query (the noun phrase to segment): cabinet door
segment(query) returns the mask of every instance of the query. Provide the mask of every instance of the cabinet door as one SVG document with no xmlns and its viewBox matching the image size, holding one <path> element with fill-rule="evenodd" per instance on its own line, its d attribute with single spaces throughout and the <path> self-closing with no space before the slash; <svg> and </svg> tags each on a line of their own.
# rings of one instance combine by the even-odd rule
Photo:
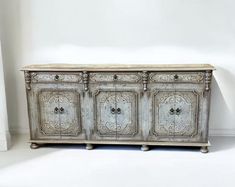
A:
<svg viewBox="0 0 235 187">
<path fill-rule="evenodd" d="M 160 140 L 162 136 L 163 137 L 169 137 L 170 140 L 176 138 L 192 137 L 198 134 L 198 124 L 197 120 L 198 118 L 197 113 L 198 115 L 198 109 L 199 95 L 197 92 L 190 90 L 184 90 L 186 91 L 180 90 L 182 91 L 159 91 L 155 93 L 153 101 L 154 117 L 153 115 L 154 129 L 154 133 Z"/>
<path fill-rule="evenodd" d="M 95 106 L 95 113 L 94 111 L 95 117 L 95 128 L 96 134 L 100 137 L 110 137 L 107 139 L 116 139 L 116 131 L 117 127 L 116 122 L 116 101 L 115 96 L 116 98 L 116 92 L 114 91 L 98 90 L 100 91 L 96 91 L 95 96 L 94 102 Z"/>
<path fill-rule="evenodd" d="M 38 97 L 39 111 L 39 129 L 41 134 L 47 136 L 60 136 L 60 126 L 59 107 L 58 103 L 59 99 L 59 96 L 57 92 L 55 91 L 45 90 L 41 90 L 39 93 Z"/>
<path fill-rule="evenodd" d="M 74 90 L 60 90 L 59 92 L 58 90 L 59 101 L 59 108 L 60 126 L 60 130 L 61 136 L 77 136 L 81 131 L 80 112 L 80 95 Z"/>
<path fill-rule="evenodd" d="M 116 94 L 116 111 L 117 132 L 117 136 L 119 139 L 123 137 L 133 136 L 137 133 L 138 129 L 137 124 L 137 113 L 138 107 L 137 102 L 138 96 L 137 98 L 137 93 L 133 91 L 117 91 Z"/>
<path fill-rule="evenodd" d="M 34 138 L 45 139 L 51 139 L 72 138 L 72 137 L 76 138 L 82 131 L 80 116 L 80 94 L 74 89 L 63 89 L 53 88 L 55 89 L 37 87 L 39 90 L 35 92 L 37 96 L 38 100 L 38 111 L 34 110 L 32 111 L 35 117 L 34 120 L 38 115 L 38 123 L 36 124 L 37 134 Z"/>
<path fill-rule="evenodd" d="M 124 139 L 129 138 L 133 136 L 138 132 L 137 117 L 137 113 L 138 109 L 137 100 L 138 99 L 136 91 L 120 91 L 115 89 L 113 90 L 102 90 L 96 91 L 95 98 L 94 97 L 95 109 L 94 113 L 95 117 L 95 134 L 99 135 L 95 139 L 109 140 Z"/>
</svg>

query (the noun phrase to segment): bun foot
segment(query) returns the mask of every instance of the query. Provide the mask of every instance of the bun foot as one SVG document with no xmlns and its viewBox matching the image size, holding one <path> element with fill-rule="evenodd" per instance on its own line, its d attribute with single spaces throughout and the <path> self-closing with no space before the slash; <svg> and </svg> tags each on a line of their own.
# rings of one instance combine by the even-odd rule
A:
<svg viewBox="0 0 235 187">
<path fill-rule="evenodd" d="M 149 146 L 147 145 L 142 145 L 141 148 L 142 151 L 148 151 L 149 150 Z"/>
<path fill-rule="evenodd" d="M 200 150 L 202 154 L 203 153 L 208 153 L 209 151 L 207 146 L 202 146 Z"/>
<path fill-rule="evenodd" d="M 39 145 L 36 143 L 31 143 L 30 147 L 31 149 L 35 149 L 39 148 Z"/>
<path fill-rule="evenodd" d="M 92 150 L 94 148 L 92 144 L 86 144 L 86 149 L 88 150 Z"/>
</svg>

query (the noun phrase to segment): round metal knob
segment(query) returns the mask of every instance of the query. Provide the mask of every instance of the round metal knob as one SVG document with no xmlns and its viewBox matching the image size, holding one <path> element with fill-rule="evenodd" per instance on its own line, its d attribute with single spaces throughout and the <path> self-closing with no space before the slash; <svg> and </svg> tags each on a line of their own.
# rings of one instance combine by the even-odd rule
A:
<svg viewBox="0 0 235 187">
<path fill-rule="evenodd" d="M 64 113 L 64 108 L 62 107 L 61 106 L 60 111 L 61 114 Z"/>
<path fill-rule="evenodd" d="M 58 113 L 59 109 L 58 107 L 55 107 L 54 112 L 56 115 Z"/>
<path fill-rule="evenodd" d="M 115 74 L 113 77 L 113 80 L 117 80 L 118 78 L 119 77 Z"/>
<path fill-rule="evenodd" d="M 181 109 L 177 108 L 176 111 L 176 115 L 179 115 L 181 113 Z"/>
<path fill-rule="evenodd" d="M 114 114 L 115 114 L 115 108 L 111 108 L 111 113 Z"/>
<path fill-rule="evenodd" d="M 55 75 L 54 80 L 57 81 L 59 80 L 59 75 Z"/>
<path fill-rule="evenodd" d="M 117 113 L 120 114 L 121 113 L 121 109 L 119 108 L 117 108 Z"/>
<path fill-rule="evenodd" d="M 170 114 L 172 115 L 176 112 L 175 111 L 172 107 L 170 110 Z"/>
<path fill-rule="evenodd" d="M 174 78 L 175 81 L 178 80 L 179 76 L 176 74 L 175 73 Z"/>
</svg>

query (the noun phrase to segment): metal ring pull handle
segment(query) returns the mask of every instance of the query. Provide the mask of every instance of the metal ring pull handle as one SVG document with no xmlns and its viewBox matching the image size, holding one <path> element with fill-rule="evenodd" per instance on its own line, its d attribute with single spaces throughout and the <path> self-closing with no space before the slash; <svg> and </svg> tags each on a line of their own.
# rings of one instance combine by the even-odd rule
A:
<svg viewBox="0 0 235 187">
<path fill-rule="evenodd" d="M 121 114 L 121 109 L 119 108 L 117 108 L 117 114 Z"/>
<path fill-rule="evenodd" d="M 59 109 L 58 107 L 55 107 L 54 112 L 56 115 L 58 113 Z"/>
<path fill-rule="evenodd" d="M 59 80 L 59 75 L 55 75 L 54 80 L 57 81 Z"/>
<path fill-rule="evenodd" d="M 60 109 L 60 114 L 64 113 L 64 108 L 62 106 Z"/>
</svg>

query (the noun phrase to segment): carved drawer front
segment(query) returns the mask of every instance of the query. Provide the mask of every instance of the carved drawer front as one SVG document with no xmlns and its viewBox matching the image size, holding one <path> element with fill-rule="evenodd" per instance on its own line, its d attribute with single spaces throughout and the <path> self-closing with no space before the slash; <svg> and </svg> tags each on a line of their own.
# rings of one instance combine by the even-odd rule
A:
<svg viewBox="0 0 235 187">
<path fill-rule="evenodd" d="M 159 91 L 154 94 L 153 103 L 153 110 L 154 108 L 153 117 L 153 121 L 154 133 L 156 136 L 175 137 L 192 137 L 198 134 L 198 108 L 199 96 L 196 92 L 192 91 Z"/>
<path fill-rule="evenodd" d="M 166 82 L 173 83 L 178 83 L 176 82 L 183 83 L 204 83 L 204 73 L 202 72 L 155 72 L 157 73 L 153 72 L 155 73 L 150 73 L 149 78 L 150 76 L 150 82 L 153 83 L 168 83 Z"/>
<path fill-rule="evenodd" d="M 117 137 L 134 136 L 137 132 L 137 119 L 136 121 L 137 113 L 137 93 L 130 91 L 98 91 L 95 97 L 96 108 L 95 106 L 96 124 L 96 131 L 99 136 L 106 136 L 111 137 L 115 140 Z"/>
<path fill-rule="evenodd" d="M 97 73 L 90 73 L 89 76 L 89 82 L 93 83 L 100 82 L 122 82 L 137 83 L 141 81 L 141 75 L 137 73 L 132 73 L 124 72 L 126 73 L 118 72 L 99 72 Z"/>
<path fill-rule="evenodd" d="M 74 73 L 64 72 L 66 73 L 60 72 L 35 72 L 31 74 L 32 76 L 32 83 L 53 83 L 68 82 L 81 83 L 82 81 L 82 74 L 80 73 Z"/>
<path fill-rule="evenodd" d="M 40 134 L 47 136 L 77 136 L 81 131 L 80 115 L 79 106 L 80 106 L 79 95 L 77 92 L 68 90 L 62 91 L 56 91 L 44 90 L 39 93 L 40 125 Z"/>
</svg>

